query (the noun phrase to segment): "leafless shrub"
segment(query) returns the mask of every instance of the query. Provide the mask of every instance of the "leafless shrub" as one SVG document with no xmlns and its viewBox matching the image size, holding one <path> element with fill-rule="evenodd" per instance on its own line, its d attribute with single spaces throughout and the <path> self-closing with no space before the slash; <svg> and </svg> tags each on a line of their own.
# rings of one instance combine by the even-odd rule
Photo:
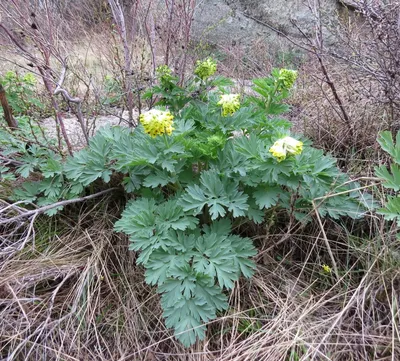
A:
<svg viewBox="0 0 400 361">
<path fill-rule="evenodd" d="M 65 35 L 67 28 L 63 26 L 62 20 L 54 9 L 54 4 L 48 1 L 42 2 L 32 2 L 30 7 L 25 6 L 25 2 L 21 0 L 1 2 L 0 9 L 3 14 L 0 24 L 0 35 L 9 42 L 12 51 L 16 53 L 23 59 L 24 63 L 19 64 L 23 69 L 28 66 L 32 67 L 42 80 L 52 107 L 55 114 L 56 126 L 58 130 L 59 148 L 61 148 L 61 139 L 65 141 L 69 153 L 72 154 L 72 147 L 64 125 L 64 120 L 61 114 L 60 104 L 57 98 L 57 93 L 61 88 L 62 84 L 58 84 L 58 73 L 62 74 L 60 69 L 66 70 L 67 63 L 66 60 L 68 54 L 65 47 Z M 64 96 L 69 93 L 63 91 Z"/>
<path fill-rule="evenodd" d="M 337 16 L 325 13 L 318 0 L 311 2 L 310 8 L 316 17 L 316 31 L 314 37 L 308 37 L 300 46 L 307 51 L 313 59 L 302 70 L 304 83 L 298 94 L 300 106 L 305 124 L 305 131 L 323 147 L 334 150 L 337 154 L 346 158 L 356 155 L 362 158 L 372 153 L 375 146 L 377 133 L 383 129 L 389 129 L 395 132 L 399 129 L 399 88 L 400 58 L 399 5 L 397 1 L 381 2 L 363 1 L 351 2 L 343 1 L 343 7 Z"/>
<path fill-rule="evenodd" d="M 386 111 L 387 121 L 387 127 L 393 130 L 399 129 L 398 117 L 400 108 L 400 21 L 400 5 L 397 1 L 373 2 L 365 0 L 357 2 L 354 15 L 345 10 L 338 29 L 334 34 L 337 39 L 339 46 L 331 50 L 329 54 L 342 63 L 350 67 L 351 84 L 354 84 L 353 91 L 361 98 L 367 99 L 372 104 L 381 108 L 382 113 Z"/>
</svg>

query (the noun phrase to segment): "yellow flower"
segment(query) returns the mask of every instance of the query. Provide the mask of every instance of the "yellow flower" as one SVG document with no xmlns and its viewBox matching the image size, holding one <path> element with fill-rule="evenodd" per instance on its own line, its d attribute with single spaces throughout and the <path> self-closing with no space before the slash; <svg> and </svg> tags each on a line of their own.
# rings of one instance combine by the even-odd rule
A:
<svg viewBox="0 0 400 361">
<path fill-rule="evenodd" d="M 240 103 L 239 99 L 240 95 L 238 94 L 225 94 L 221 96 L 220 100 L 217 104 L 222 106 L 222 114 L 224 117 L 229 115 L 233 115 L 240 107 Z"/>
<path fill-rule="evenodd" d="M 152 109 L 140 115 L 140 121 L 142 124 L 146 133 L 153 137 L 164 134 L 171 135 L 174 128 L 172 127 L 173 121 L 173 115 L 169 111 L 165 111 L 156 109 Z"/>
<path fill-rule="evenodd" d="M 303 147 L 303 143 L 291 137 L 285 137 L 276 141 L 273 145 L 269 150 L 270 153 L 280 162 L 285 159 L 289 155 L 296 155 L 301 154 Z"/>
<path fill-rule="evenodd" d="M 197 61 L 196 66 L 194 73 L 196 75 L 203 80 L 204 80 L 211 76 L 216 72 L 217 66 L 216 62 L 211 58 L 210 57 L 202 61 Z"/>
<path fill-rule="evenodd" d="M 276 158 L 277 158 L 278 162 L 280 162 L 286 158 L 286 150 L 283 143 L 283 139 L 279 139 L 281 140 L 276 141 L 273 145 L 269 150 L 270 153 Z"/>
<path fill-rule="evenodd" d="M 283 137 L 284 146 L 285 144 L 288 153 L 292 155 L 297 155 L 301 154 L 303 147 L 303 143 L 291 137 L 285 137 L 284 139 Z"/>
<path fill-rule="evenodd" d="M 322 267 L 323 271 L 327 273 L 331 273 L 332 270 L 331 270 L 330 266 L 329 266 L 325 264 L 323 264 Z"/>
<path fill-rule="evenodd" d="M 279 79 L 282 80 L 284 85 L 286 89 L 290 89 L 294 84 L 297 78 L 298 73 L 294 70 L 284 69 L 280 69 L 279 74 Z"/>
</svg>

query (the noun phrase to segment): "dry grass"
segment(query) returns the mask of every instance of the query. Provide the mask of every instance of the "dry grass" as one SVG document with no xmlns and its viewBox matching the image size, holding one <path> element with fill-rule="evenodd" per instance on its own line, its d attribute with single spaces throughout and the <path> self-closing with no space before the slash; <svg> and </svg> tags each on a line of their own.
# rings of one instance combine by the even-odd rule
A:
<svg viewBox="0 0 400 361">
<path fill-rule="evenodd" d="M 292 100 L 296 111 L 295 118 L 296 128 L 312 139 L 319 146 L 332 152 L 337 156 L 349 160 L 353 158 L 362 159 L 374 158 L 378 149 L 376 139 L 380 130 L 393 129 L 394 124 L 390 121 L 389 110 L 377 102 L 379 87 L 371 80 L 363 80 L 361 76 L 344 64 L 339 64 L 325 59 L 331 79 L 334 83 L 349 119 L 348 123 L 344 120 L 339 107 L 335 100 L 331 90 L 322 77 L 315 69 L 319 69 L 318 63 L 310 58 L 299 71 L 296 91 Z M 369 87 L 369 96 L 364 95 Z"/>
<path fill-rule="evenodd" d="M 0 354 L 3 360 L 199 360 L 333 360 L 396 360 L 400 358 L 399 310 L 400 294 L 400 259 L 398 242 L 391 235 L 397 230 L 375 231 L 382 225 L 377 221 L 370 221 L 375 237 L 365 229 L 365 224 L 351 224 L 353 234 L 366 232 L 363 237 L 350 236 L 343 226 L 336 224 L 324 224 L 339 269 L 340 280 L 322 270 L 322 264 L 331 264 L 318 228 L 310 228 L 300 234 L 258 236 L 255 240 L 259 250 L 257 273 L 252 280 L 240 282 L 230 295 L 230 310 L 208 326 L 208 338 L 187 350 L 174 340 L 170 330 L 165 329 L 157 292 L 144 283 L 143 270 L 135 265 L 135 254 L 128 250 L 128 240 L 112 231 L 113 219 L 110 214 L 119 214 L 118 208 L 98 209 L 82 212 L 79 216 L 65 216 L 49 222 L 46 218 L 37 220 L 35 237 L 30 236 L 21 250 L 5 254 L 4 242 L 1 249 L 0 298 Z M 288 239 L 282 243 L 278 242 L 284 237 Z"/>
</svg>

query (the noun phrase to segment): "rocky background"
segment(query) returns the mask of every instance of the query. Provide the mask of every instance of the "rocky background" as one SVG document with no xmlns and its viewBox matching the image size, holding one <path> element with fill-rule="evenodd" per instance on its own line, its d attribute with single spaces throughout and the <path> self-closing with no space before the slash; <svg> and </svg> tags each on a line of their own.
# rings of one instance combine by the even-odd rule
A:
<svg viewBox="0 0 400 361">
<path fill-rule="evenodd" d="M 287 36 L 295 38 L 300 38 L 312 35 L 316 19 L 313 13 L 313 2 L 294 0 L 215 0 L 205 0 L 199 2 L 195 15 L 193 34 L 196 39 L 206 39 L 209 43 L 225 47 L 240 46 L 249 47 L 257 40 L 261 39 L 267 43 L 273 43 L 279 37 L 283 38 Z M 341 5 L 337 0 L 320 0 L 321 7 L 325 13 L 331 14 L 341 9 Z M 300 28 L 303 34 L 297 29 Z"/>
</svg>

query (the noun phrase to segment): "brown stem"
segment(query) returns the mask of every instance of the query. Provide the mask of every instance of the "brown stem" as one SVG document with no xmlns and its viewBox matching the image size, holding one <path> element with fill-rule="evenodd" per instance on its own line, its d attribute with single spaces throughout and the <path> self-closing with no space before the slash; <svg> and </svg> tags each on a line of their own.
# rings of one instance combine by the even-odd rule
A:
<svg viewBox="0 0 400 361">
<path fill-rule="evenodd" d="M 12 112 L 7 100 L 6 93 L 4 88 L 1 83 L 0 86 L 0 101 L 3 109 L 4 115 L 4 117 L 8 125 L 11 129 L 15 129 L 18 128 L 18 124 L 14 117 L 13 118 Z"/>
<path fill-rule="evenodd" d="M 119 0 L 108 0 L 114 19 L 117 25 L 118 32 L 123 46 L 124 56 L 124 84 L 126 96 L 126 104 L 128 109 L 129 119 L 129 126 L 135 126 L 133 119 L 133 96 L 132 91 L 133 77 L 133 73 L 131 67 L 131 53 L 129 45 L 126 25 L 123 8 Z"/>
<path fill-rule="evenodd" d="M 71 155 L 73 154 L 73 150 L 67 134 L 63 120 L 58 103 L 55 98 L 53 93 L 54 93 L 52 88 L 53 88 L 45 71 L 42 67 L 38 67 L 38 69 L 41 74 L 43 81 L 51 99 L 52 105 L 55 111 L 56 119 L 56 124 L 60 126 L 61 131 L 69 153 Z"/>
<path fill-rule="evenodd" d="M 82 110 L 82 100 L 78 97 L 73 97 L 63 88 L 62 88 L 66 73 L 67 69 L 66 60 L 64 60 L 63 65 L 63 69 L 62 69 L 59 81 L 54 92 L 54 95 L 57 95 L 61 93 L 66 101 L 76 104 L 76 111 L 75 113 L 77 117 L 79 122 L 87 144 L 89 144 L 89 137 L 83 115 Z"/>
<path fill-rule="evenodd" d="M 325 78 L 325 81 L 330 88 L 335 100 L 339 107 L 344 121 L 348 127 L 350 135 L 353 137 L 354 136 L 353 132 L 353 128 L 349 117 L 341 99 L 336 89 L 334 82 L 331 80 L 322 58 L 318 55 L 317 56 L 317 57 L 321 67 L 321 69 Z"/>
<path fill-rule="evenodd" d="M 167 42 L 166 47 L 165 60 L 164 62 L 168 67 L 169 63 L 170 46 L 171 38 L 171 31 L 172 19 L 174 14 L 175 6 L 175 0 L 172 0 L 171 3 L 169 11 L 168 23 L 167 34 Z M 168 4 L 167 2 L 167 6 L 168 8 Z"/>
</svg>

